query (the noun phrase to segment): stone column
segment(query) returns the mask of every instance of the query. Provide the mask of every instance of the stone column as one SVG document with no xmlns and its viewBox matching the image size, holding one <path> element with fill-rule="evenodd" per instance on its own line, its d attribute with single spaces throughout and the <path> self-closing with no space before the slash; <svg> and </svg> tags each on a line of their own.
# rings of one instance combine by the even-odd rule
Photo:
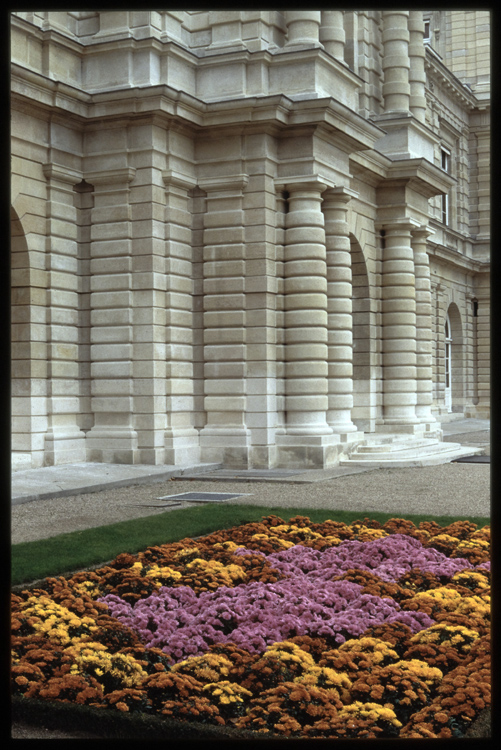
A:
<svg viewBox="0 0 501 750">
<path fill-rule="evenodd" d="M 416 303 L 416 380 L 417 392 L 416 415 L 419 421 L 423 423 L 432 423 L 437 422 L 431 411 L 433 401 L 432 388 L 432 304 L 429 259 L 426 247 L 427 238 L 432 232 L 426 225 L 412 230 L 412 244 L 414 252 Z"/>
<path fill-rule="evenodd" d="M 410 65 L 409 58 L 409 32 L 408 27 L 409 11 L 395 11 L 383 11 L 383 88 L 384 112 L 404 113 L 409 111 L 410 97 L 409 72 Z"/>
<path fill-rule="evenodd" d="M 245 46 L 242 40 L 242 28 L 241 11 L 237 10 L 209 10 L 209 25 L 211 33 L 211 40 L 210 49 L 244 49 Z"/>
<path fill-rule="evenodd" d="M 326 191 L 323 195 L 323 209 L 325 220 L 327 275 L 328 349 L 328 403 L 327 422 L 335 433 L 348 433 L 358 430 L 351 420 L 351 411 L 353 407 L 353 329 L 351 250 L 347 220 L 348 204 L 355 192 L 343 187 L 337 187 Z"/>
<path fill-rule="evenodd" d="M 129 195 L 129 184 L 136 170 L 126 167 L 103 172 L 85 174 L 85 180 L 94 186 L 94 205 L 92 209 L 90 279 L 91 333 L 91 405 L 94 416 L 94 425 L 87 435 L 87 458 L 91 461 L 135 464 L 138 459 L 138 438 L 134 427 L 133 384 L 133 308 L 131 229 Z"/>
<path fill-rule="evenodd" d="M 425 68 L 424 29 L 423 12 L 419 10 L 409 11 L 409 60 L 410 64 L 409 73 L 410 103 L 410 111 L 420 122 L 425 123 L 426 109 L 425 87 L 426 79 Z"/>
<path fill-rule="evenodd" d="M 319 40 L 319 32 L 321 20 L 321 11 L 309 10 L 304 11 L 285 11 L 285 17 L 287 28 L 288 37 L 285 48 L 301 46 L 310 48 L 322 46 Z"/>
<path fill-rule="evenodd" d="M 47 181 L 48 248 L 47 257 L 47 327 L 48 341 L 47 404 L 48 426 L 45 438 L 44 463 L 50 465 L 86 461 L 85 436 L 78 424 L 80 410 L 79 349 L 79 266 L 77 236 L 77 220 L 73 188 L 81 179 L 81 175 L 68 168 L 54 164 L 45 164 L 44 171 Z"/>
<path fill-rule="evenodd" d="M 199 181 L 199 187 L 207 193 L 207 211 L 204 218 L 204 246 L 203 257 L 205 396 L 206 425 L 200 432 L 201 457 L 203 461 L 222 461 L 228 465 L 246 468 L 248 464 L 249 432 L 246 426 L 246 374 L 245 254 L 243 206 L 243 191 L 248 181 L 248 175 L 241 174 L 232 176 L 208 178 Z"/>
<path fill-rule="evenodd" d="M 166 403 L 168 426 L 165 432 L 165 462 L 169 464 L 197 463 L 199 459 L 199 434 L 192 424 L 194 405 L 194 344 L 193 305 L 193 273 L 191 231 L 192 219 L 189 209 L 189 193 L 196 185 L 184 176 L 170 170 L 162 173 L 166 191 L 166 208 L 165 212 L 167 296 L 166 315 L 167 336 L 166 341 Z"/>
<path fill-rule="evenodd" d="M 285 184 L 289 196 L 289 211 L 286 217 L 285 246 L 285 386 L 286 432 L 290 435 L 321 435 L 333 433 L 326 420 L 326 412 L 328 407 L 327 384 L 328 369 L 327 300 L 326 256 L 324 218 L 321 210 L 322 196 L 326 186 L 315 180 L 307 181 Z"/>
<path fill-rule="evenodd" d="M 345 45 L 346 37 L 343 22 L 343 11 L 330 10 L 328 11 L 321 11 L 321 22 L 319 38 L 326 52 L 343 63 L 345 62 Z"/>
<path fill-rule="evenodd" d="M 411 245 L 411 231 L 415 226 L 407 219 L 401 219 L 384 225 L 384 243 L 382 273 L 383 402 L 383 424 L 398 432 L 398 428 L 416 424 L 418 420 L 416 416 L 416 306 L 415 274 L 413 252 Z"/>
</svg>

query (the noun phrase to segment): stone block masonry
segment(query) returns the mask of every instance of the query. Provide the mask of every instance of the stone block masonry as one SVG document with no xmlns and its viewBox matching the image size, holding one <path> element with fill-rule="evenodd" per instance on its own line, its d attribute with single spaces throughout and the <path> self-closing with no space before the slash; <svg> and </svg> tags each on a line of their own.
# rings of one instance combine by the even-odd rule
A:
<svg viewBox="0 0 501 750">
<path fill-rule="evenodd" d="M 12 12 L 11 17 L 12 85 L 12 192 L 11 227 L 12 291 L 12 441 L 14 469 L 81 462 L 184 466 L 210 462 L 241 470 L 321 468 L 338 465 L 369 440 L 441 438 L 440 421 L 462 415 L 485 418 L 489 413 L 490 92 L 487 67 L 489 14 L 484 11 L 422 11 L 262 10 L 229 10 Z"/>
</svg>

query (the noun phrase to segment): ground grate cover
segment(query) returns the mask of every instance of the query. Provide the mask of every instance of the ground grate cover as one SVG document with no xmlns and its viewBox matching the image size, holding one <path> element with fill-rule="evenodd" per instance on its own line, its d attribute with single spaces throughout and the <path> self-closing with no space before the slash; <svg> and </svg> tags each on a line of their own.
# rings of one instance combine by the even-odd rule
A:
<svg viewBox="0 0 501 750">
<path fill-rule="evenodd" d="M 486 463 L 490 464 L 490 455 L 475 455 L 473 456 L 467 456 L 453 460 L 452 463 Z"/>
<path fill-rule="evenodd" d="M 158 500 L 173 501 L 177 500 L 182 501 L 206 503 L 227 501 L 234 498 L 242 496 L 247 493 L 196 492 L 194 491 L 159 497 Z"/>
<path fill-rule="evenodd" d="M 313 523 L 307 516 L 296 516 L 287 521 L 273 515 L 198 538 L 154 546 L 135 554 L 122 553 L 102 568 L 47 580 L 13 594 L 12 687 L 16 703 L 28 711 L 69 704 L 102 717 L 123 717 L 149 723 L 168 722 L 174 733 L 201 726 L 225 733 L 253 732 L 258 737 L 345 738 L 432 738 L 463 737 L 490 703 L 490 528 L 458 520 L 443 528 L 431 520 L 416 524 L 403 519 Z M 135 732 L 130 720 L 126 731 Z"/>
</svg>

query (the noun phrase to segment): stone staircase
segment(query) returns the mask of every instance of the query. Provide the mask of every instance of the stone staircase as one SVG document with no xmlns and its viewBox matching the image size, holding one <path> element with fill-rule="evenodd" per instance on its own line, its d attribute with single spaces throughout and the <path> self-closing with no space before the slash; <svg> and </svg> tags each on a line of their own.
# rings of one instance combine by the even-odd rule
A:
<svg viewBox="0 0 501 750">
<path fill-rule="evenodd" d="M 444 442 L 432 432 L 427 436 L 419 436 L 396 434 L 374 435 L 366 436 L 363 442 L 358 444 L 348 456 L 340 459 L 339 466 L 371 467 L 377 465 L 388 468 L 417 467 L 439 465 L 467 456 L 471 456 L 482 453 L 482 448 L 466 447 L 458 443 Z"/>
</svg>

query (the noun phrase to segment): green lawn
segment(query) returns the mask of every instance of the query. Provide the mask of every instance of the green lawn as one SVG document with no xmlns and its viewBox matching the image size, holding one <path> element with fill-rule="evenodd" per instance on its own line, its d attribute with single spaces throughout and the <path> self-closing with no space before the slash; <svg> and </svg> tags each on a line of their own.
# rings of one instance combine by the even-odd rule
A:
<svg viewBox="0 0 501 750">
<path fill-rule="evenodd" d="M 409 519 L 417 525 L 422 521 L 433 520 L 444 527 L 456 520 L 469 520 L 482 527 L 490 523 L 489 517 L 442 516 L 404 515 L 372 512 L 329 511 L 325 509 L 291 508 L 233 505 L 223 503 L 219 505 L 202 505 L 65 534 L 41 540 L 13 545 L 11 553 L 11 579 L 13 585 L 28 583 L 45 577 L 61 575 L 108 562 L 122 552 L 136 553 L 150 546 L 196 537 L 218 530 L 260 520 L 263 516 L 276 515 L 287 521 L 297 515 L 308 516 L 312 522 L 319 523 L 329 519 L 346 523 L 366 517 L 383 523 L 391 518 L 398 517 Z"/>
</svg>

